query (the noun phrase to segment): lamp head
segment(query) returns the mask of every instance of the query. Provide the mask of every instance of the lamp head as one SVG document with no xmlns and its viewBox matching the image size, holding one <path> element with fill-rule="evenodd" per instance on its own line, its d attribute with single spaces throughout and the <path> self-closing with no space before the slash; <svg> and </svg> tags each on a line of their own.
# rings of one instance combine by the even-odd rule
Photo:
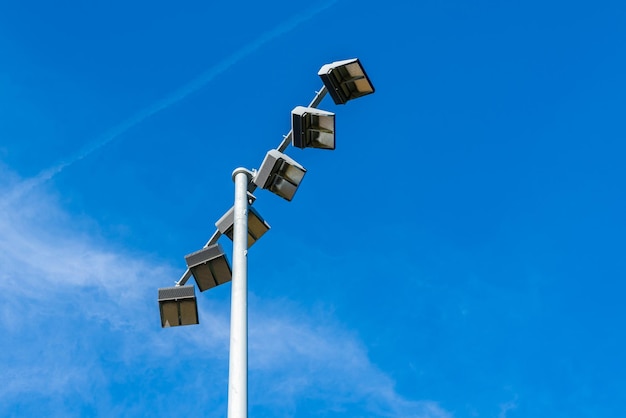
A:
<svg viewBox="0 0 626 418">
<path fill-rule="evenodd" d="M 307 170 L 294 160 L 277 150 L 270 150 L 266 155 L 260 168 L 253 181 L 257 186 L 271 191 L 286 200 L 291 201 Z"/>
<path fill-rule="evenodd" d="M 162 327 L 169 327 L 187 325 L 198 324 L 198 314 L 194 286 L 178 286 L 158 289 L 158 299 L 160 310 Z"/>
<path fill-rule="evenodd" d="M 299 148 L 307 148 L 305 147 L 335 150 L 335 113 L 308 107 L 298 106 L 292 110 L 292 145 Z"/>
<path fill-rule="evenodd" d="M 256 241 L 270 229 L 269 225 L 261 216 L 258 212 L 251 207 L 248 207 L 248 248 L 252 246 Z M 220 233 L 226 236 L 232 240 L 233 238 L 234 216 L 234 207 L 231 207 L 215 224 Z"/>
<path fill-rule="evenodd" d="M 368 77 L 359 60 L 357 58 L 335 62 L 322 66 L 318 73 L 332 98 L 336 104 L 344 104 L 350 100 L 374 93 L 375 89 Z"/>
<path fill-rule="evenodd" d="M 192 274 L 201 292 L 232 280 L 232 274 L 231 269 L 225 254 L 222 248 L 219 244 L 214 244 L 186 256 L 185 257 L 188 267 Z"/>
</svg>

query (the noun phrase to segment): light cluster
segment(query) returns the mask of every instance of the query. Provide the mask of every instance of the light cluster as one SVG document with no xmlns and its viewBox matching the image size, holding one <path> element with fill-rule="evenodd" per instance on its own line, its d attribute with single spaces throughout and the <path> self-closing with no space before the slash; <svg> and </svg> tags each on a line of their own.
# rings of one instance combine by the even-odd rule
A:
<svg viewBox="0 0 626 418">
<path fill-rule="evenodd" d="M 309 106 L 296 106 L 291 113 L 291 132 L 286 136 L 286 140 L 291 140 L 291 145 L 298 148 L 313 148 L 329 150 L 335 150 L 335 113 L 315 108 L 327 92 L 337 105 L 375 92 L 374 88 L 358 59 L 351 59 L 335 62 L 322 66 L 318 73 L 324 85 Z M 185 284 L 192 275 L 201 292 L 231 281 L 233 273 L 223 248 L 216 242 L 222 234 L 233 240 L 234 206 L 215 223 L 217 231 L 203 248 L 185 257 L 188 268 L 175 287 L 159 288 L 158 293 L 162 327 L 169 327 L 194 324 L 199 324 L 194 286 Z M 303 166 L 284 153 L 290 142 L 283 141 L 278 148 L 268 151 L 258 171 L 249 173 L 251 180 L 248 186 L 248 233 L 247 248 L 251 247 L 258 239 L 270 229 L 269 224 L 250 206 L 256 198 L 251 194 L 257 187 L 268 190 L 288 201 L 292 200 L 307 171 Z"/>
</svg>

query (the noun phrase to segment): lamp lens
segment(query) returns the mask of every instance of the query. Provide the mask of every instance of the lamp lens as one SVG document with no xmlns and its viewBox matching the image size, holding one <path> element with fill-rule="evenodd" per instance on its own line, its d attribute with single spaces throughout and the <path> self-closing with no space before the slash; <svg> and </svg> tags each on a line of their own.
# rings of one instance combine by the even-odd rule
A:
<svg viewBox="0 0 626 418">
<path fill-rule="evenodd" d="M 270 189 L 271 191 L 288 200 L 291 200 L 296 192 L 297 186 L 293 184 L 285 179 L 281 177 L 276 177 L 274 183 Z"/>
<path fill-rule="evenodd" d="M 286 179 L 297 187 L 303 179 L 305 172 L 299 168 L 284 161 L 283 161 L 280 169 L 278 175 Z"/>
</svg>

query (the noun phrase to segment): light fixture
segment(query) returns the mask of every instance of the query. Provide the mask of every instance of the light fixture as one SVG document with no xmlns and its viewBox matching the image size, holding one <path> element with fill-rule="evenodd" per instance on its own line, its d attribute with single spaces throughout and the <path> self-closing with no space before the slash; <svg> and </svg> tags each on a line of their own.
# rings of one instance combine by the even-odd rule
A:
<svg viewBox="0 0 626 418">
<path fill-rule="evenodd" d="M 186 256 L 185 257 L 188 267 L 194 277 L 200 291 L 202 292 L 221 284 L 231 281 L 232 277 L 231 269 L 225 254 L 222 248 L 219 244 L 214 244 Z"/>
<path fill-rule="evenodd" d="M 335 150 L 335 113 L 308 107 L 298 106 L 292 110 L 292 145 L 299 148 L 307 148 L 305 147 Z"/>
<path fill-rule="evenodd" d="M 258 239 L 270 229 L 269 224 L 262 218 L 258 212 L 251 207 L 248 207 L 248 248 L 252 246 Z M 229 211 L 218 220 L 215 224 L 221 234 L 228 236 L 232 241 L 233 237 L 234 215 L 234 206 Z"/>
<path fill-rule="evenodd" d="M 176 326 L 198 324 L 198 313 L 194 287 L 191 285 L 187 286 L 178 286 L 158 289 L 158 300 L 160 308 L 161 320 L 162 327 L 171 327 Z"/>
<path fill-rule="evenodd" d="M 318 73 L 332 98 L 336 104 L 344 104 L 348 101 L 369 94 L 374 93 L 375 90 L 363 68 L 360 63 L 359 59 L 348 59 L 350 60 L 338 61 L 322 66 Z"/>
<path fill-rule="evenodd" d="M 271 191 L 286 200 L 291 201 L 307 170 L 288 156 L 277 150 L 270 150 L 267 154 L 258 172 L 253 180 L 257 186 Z"/>
</svg>

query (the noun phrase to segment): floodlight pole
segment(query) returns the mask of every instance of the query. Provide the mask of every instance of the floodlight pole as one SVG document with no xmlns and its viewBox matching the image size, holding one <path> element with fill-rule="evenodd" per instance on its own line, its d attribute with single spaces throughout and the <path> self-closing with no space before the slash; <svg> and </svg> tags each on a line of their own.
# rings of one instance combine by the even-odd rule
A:
<svg viewBox="0 0 626 418">
<path fill-rule="evenodd" d="M 227 418 L 248 418 L 248 327 L 247 286 L 248 217 L 254 198 L 252 194 L 257 187 L 257 181 L 264 184 L 259 187 L 268 188 L 266 183 L 263 179 L 268 173 L 262 170 L 263 175 L 243 168 L 238 168 L 233 171 L 232 177 L 235 184 L 235 195 L 233 213 L 232 239 L 233 243 L 232 269 L 230 342 L 228 397 Z M 318 73 L 324 84 L 310 103 L 308 108 L 316 108 L 327 94 L 331 95 L 335 104 L 343 104 L 352 99 L 373 93 L 374 88 L 357 58 L 324 65 Z M 293 110 L 292 115 L 292 130 L 284 136 L 278 147 L 267 154 L 273 158 L 283 153 L 290 144 L 300 147 L 300 142 L 294 143 L 293 129 L 299 125 L 293 123 L 294 118 L 303 116 Z M 192 276 L 191 268 L 198 266 L 195 264 L 187 269 L 173 288 L 159 289 L 159 304 L 170 299 L 161 298 L 161 290 L 192 290 L 187 296 L 195 301 L 193 286 L 184 286 Z M 215 245 L 222 234 L 230 235 L 230 210 L 222 217 L 228 221 L 227 227 L 220 221 L 216 224 L 218 228 L 203 248 Z M 286 160 L 287 156 L 281 156 L 282 162 L 301 171 L 300 180 L 306 171 L 303 167 Z M 289 201 L 295 191 L 287 186 L 289 193 L 280 193 L 270 188 L 275 193 Z M 258 238 L 270 227 L 261 219 L 265 229 L 260 235 L 255 237 L 251 233 L 250 238 Z M 165 323 L 163 310 L 161 309 L 162 324 Z M 290 182 L 288 177 L 278 179 Z M 303 136 L 302 128 L 297 135 Z M 297 189 L 298 184 L 291 184 Z M 203 279 L 196 277 L 196 282 Z M 180 323 L 176 325 L 187 325 Z"/>
<path fill-rule="evenodd" d="M 233 237 L 233 251 L 231 304 L 230 349 L 229 367 L 228 418 L 247 418 L 248 414 L 247 378 L 248 360 L 247 354 L 248 338 L 247 315 L 247 282 L 248 214 L 249 206 L 247 194 L 247 189 L 252 173 L 244 168 L 237 168 L 233 173 L 233 179 L 235 183 L 235 191 Z"/>
</svg>

